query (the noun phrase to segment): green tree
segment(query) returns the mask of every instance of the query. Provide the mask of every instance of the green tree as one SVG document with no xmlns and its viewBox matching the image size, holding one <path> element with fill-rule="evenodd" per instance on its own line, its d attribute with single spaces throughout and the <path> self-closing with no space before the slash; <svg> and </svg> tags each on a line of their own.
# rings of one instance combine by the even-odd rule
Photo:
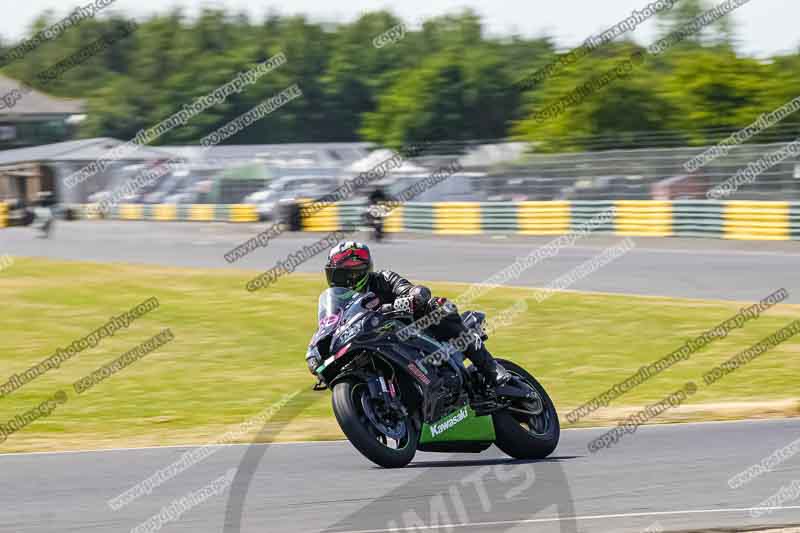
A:
<svg viewBox="0 0 800 533">
<path fill-rule="evenodd" d="M 660 37 L 664 37 L 670 33 L 681 28 L 708 10 L 718 5 L 719 1 L 699 0 L 681 0 L 671 9 L 660 12 L 656 17 Z M 699 32 L 686 38 L 680 46 L 684 47 L 691 46 L 725 44 L 733 46 L 735 37 L 735 26 L 732 18 L 728 15 L 721 18 Z"/>
<path fill-rule="evenodd" d="M 178 9 L 140 20 L 137 32 L 76 65 L 53 83 L 43 85 L 36 75 L 106 35 L 114 34 L 125 20 L 105 14 L 70 28 L 53 41 L 44 42 L 22 58 L 0 68 L 3 73 L 56 96 L 85 99 L 89 112 L 80 135 L 133 138 L 139 129 L 151 127 L 189 103 L 281 51 L 288 62 L 245 89 L 156 140 L 156 144 L 194 142 L 296 82 L 304 95 L 226 141 L 232 143 L 368 140 L 394 146 L 417 140 L 468 140 L 513 136 L 534 143 L 537 150 L 576 150 L 717 142 L 722 133 L 745 127 L 749 122 L 795 98 L 800 74 L 799 52 L 760 61 L 736 53 L 733 17 L 726 17 L 657 57 L 648 57 L 627 76 L 595 90 L 554 119 L 536 121 L 536 112 L 618 65 L 639 48 L 628 41 L 609 43 L 537 85 L 520 92 L 518 82 L 557 58 L 553 41 L 547 38 L 486 37 L 477 13 L 467 10 L 425 20 L 420 27 L 406 25 L 401 39 L 381 47 L 373 46 L 374 37 L 405 21 L 388 11 L 370 12 L 347 24 L 327 24 L 271 13 L 256 22 L 244 14 L 207 8 L 191 19 Z M 661 35 L 681 27 L 715 4 L 710 0 L 682 0 L 658 18 Z M 756 139 L 793 138 L 800 127 L 800 113 Z M 59 20 L 54 12 L 44 12 L 28 31 L 32 34 Z M 0 52 L 16 44 L 0 40 Z"/>
<path fill-rule="evenodd" d="M 691 144 L 710 144 L 718 142 L 724 134 L 744 127 L 757 118 L 765 106 L 765 79 L 768 69 L 757 60 L 737 57 L 733 51 L 726 49 L 698 49 L 677 51 L 669 55 L 669 74 L 661 77 L 660 90 L 676 111 L 671 115 L 672 127 L 685 131 Z"/>
<path fill-rule="evenodd" d="M 540 120 L 539 112 L 599 78 L 604 73 L 612 71 L 639 49 L 630 42 L 610 45 L 575 64 L 564 68 L 560 73 L 548 79 L 539 91 L 526 94 L 526 117 L 515 124 L 514 131 L 516 138 L 534 143 L 537 151 L 574 151 L 598 148 L 635 148 L 648 145 L 648 136 L 666 132 L 671 127 L 668 118 L 672 115 L 673 107 L 659 89 L 659 75 L 646 64 L 634 68 L 628 75 L 592 89 L 556 116 Z"/>
</svg>

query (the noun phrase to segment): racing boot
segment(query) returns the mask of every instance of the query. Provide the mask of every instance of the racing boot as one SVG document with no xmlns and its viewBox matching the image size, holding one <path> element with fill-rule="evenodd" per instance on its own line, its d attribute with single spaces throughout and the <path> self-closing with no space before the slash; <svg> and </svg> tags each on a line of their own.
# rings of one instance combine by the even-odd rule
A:
<svg viewBox="0 0 800 533">
<path fill-rule="evenodd" d="M 502 365 L 498 364 L 483 344 L 478 337 L 478 343 L 470 345 L 470 347 L 463 352 L 473 363 L 484 378 L 490 387 L 496 387 L 505 384 L 511 379 L 511 375 Z"/>
</svg>

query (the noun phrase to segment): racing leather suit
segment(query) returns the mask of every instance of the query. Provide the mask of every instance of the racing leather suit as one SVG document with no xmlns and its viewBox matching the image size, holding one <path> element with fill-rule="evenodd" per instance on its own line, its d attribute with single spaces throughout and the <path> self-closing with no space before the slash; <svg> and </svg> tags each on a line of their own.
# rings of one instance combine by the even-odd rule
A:
<svg viewBox="0 0 800 533">
<path fill-rule="evenodd" d="M 444 307 L 448 302 L 443 298 L 433 298 L 429 289 L 423 286 L 415 285 L 395 272 L 384 270 L 377 272 L 370 272 L 365 291 L 374 293 L 379 299 L 382 305 L 392 305 L 396 309 L 402 309 L 411 311 L 415 320 L 436 309 Z M 439 341 L 446 342 L 459 336 L 468 331 L 454 305 L 450 303 L 444 310 L 449 310 L 438 323 L 428 328 L 426 332 Z M 471 360 L 478 370 L 492 382 L 497 378 L 498 365 L 483 344 L 478 333 L 473 333 L 474 339 L 462 353 Z"/>
</svg>

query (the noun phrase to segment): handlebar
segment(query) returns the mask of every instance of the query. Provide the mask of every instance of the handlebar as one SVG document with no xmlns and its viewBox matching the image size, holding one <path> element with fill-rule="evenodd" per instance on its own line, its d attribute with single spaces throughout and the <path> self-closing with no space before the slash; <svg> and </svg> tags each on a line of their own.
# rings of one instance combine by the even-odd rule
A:
<svg viewBox="0 0 800 533">
<path fill-rule="evenodd" d="M 402 311 L 396 310 L 392 310 L 387 312 L 380 312 L 384 317 L 392 319 L 398 319 L 404 322 L 410 323 L 414 321 L 414 318 L 412 314 Z"/>
</svg>

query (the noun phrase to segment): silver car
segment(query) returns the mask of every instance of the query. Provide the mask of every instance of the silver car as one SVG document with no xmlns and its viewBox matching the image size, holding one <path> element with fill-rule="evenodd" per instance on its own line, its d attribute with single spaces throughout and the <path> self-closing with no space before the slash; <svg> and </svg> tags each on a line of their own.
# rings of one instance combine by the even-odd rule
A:
<svg viewBox="0 0 800 533">
<path fill-rule="evenodd" d="M 339 180 L 331 177 L 305 176 L 291 176 L 277 179 L 266 189 L 251 194 L 244 198 L 243 203 L 256 205 L 260 220 L 274 220 L 280 207 L 300 198 L 315 198 L 333 191 L 339 184 Z"/>
</svg>

